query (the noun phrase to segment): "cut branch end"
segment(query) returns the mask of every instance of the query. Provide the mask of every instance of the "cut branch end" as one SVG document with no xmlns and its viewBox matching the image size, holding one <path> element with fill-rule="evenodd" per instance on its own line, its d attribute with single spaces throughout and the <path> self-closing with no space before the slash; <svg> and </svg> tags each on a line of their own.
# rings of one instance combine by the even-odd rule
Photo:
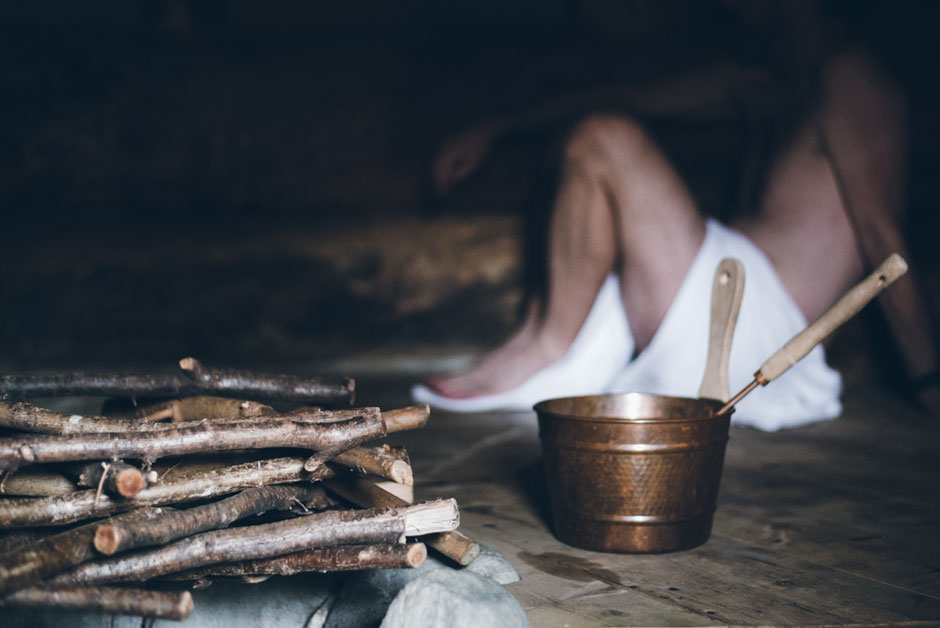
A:
<svg viewBox="0 0 940 628">
<path fill-rule="evenodd" d="M 405 535 L 410 537 L 455 530 L 459 525 L 459 511 L 455 498 L 437 500 L 402 508 L 405 522 Z"/>
<path fill-rule="evenodd" d="M 406 556 L 406 561 L 409 566 L 413 568 L 417 568 L 423 563 L 427 556 L 427 549 L 424 543 L 414 543 L 409 546 Z"/>
<path fill-rule="evenodd" d="M 93 542 L 95 549 L 101 553 L 107 555 L 112 555 L 116 553 L 121 544 L 122 536 L 121 528 L 116 526 L 106 524 L 101 526 L 96 530 Z"/>
</svg>

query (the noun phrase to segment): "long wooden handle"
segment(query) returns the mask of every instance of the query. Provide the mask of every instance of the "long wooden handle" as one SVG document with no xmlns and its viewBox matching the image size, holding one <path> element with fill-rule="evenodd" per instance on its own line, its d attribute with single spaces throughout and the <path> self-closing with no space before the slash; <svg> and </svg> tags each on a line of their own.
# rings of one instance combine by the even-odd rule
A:
<svg viewBox="0 0 940 628">
<path fill-rule="evenodd" d="M 763 364 L 755 377 L 761 385 L 765 385 L 778 377 L 806 355 L 819 343 L 836 329 L 852 317 L 884 289 L 905 273 L 908 267 L 904 259 L 896 253 L 890 256 L 870 275 L 847 293 L 811 325 L 794 337 Z"/>
<path fill-rule="evenodd" d="M 731 345 L 744 291 L 745 279 L 745 267 L 738 259 L 726 258 L 721 261 L 716 269 L 713 284 L 710 319 L 709 343 L 704 374 L 699 391 L 699 397 L 728 401 L 730 397 L 728 370 Z"/>
</svg>

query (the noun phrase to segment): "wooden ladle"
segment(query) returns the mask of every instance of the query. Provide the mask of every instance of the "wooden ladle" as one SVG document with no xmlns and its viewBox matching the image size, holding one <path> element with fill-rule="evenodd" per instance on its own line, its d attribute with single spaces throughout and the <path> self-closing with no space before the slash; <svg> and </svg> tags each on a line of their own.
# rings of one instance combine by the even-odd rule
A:
<svg viewBox="0 0 940 628">
<path fill-rule="evenodd" d="M 727 402 L 730 396 L 728 369 L 731 345 L 744 291 L 745 279 L 745 267 L 738 259 L 726 258 L 719 263 L 714 276 L 712 293 L 708 350 L 705 369 L 698 396 Z"/>
<path fill-rule="evenodd" d="M 714 414 L 716 416 L 726 413 L 759 384 L 765 386 L 788 370 L 792 366 L 806 355 L 819 343 L 845 322 L 851 318 L 884 289 L 905 273 L 909 267 L 901 256 L 896 253 L 890 256 L 870 275 L 849 291 L 828 310 L 806 329 L 796 335 L 766 361 L 754 375 L 754 379 Z"/>
</svg>

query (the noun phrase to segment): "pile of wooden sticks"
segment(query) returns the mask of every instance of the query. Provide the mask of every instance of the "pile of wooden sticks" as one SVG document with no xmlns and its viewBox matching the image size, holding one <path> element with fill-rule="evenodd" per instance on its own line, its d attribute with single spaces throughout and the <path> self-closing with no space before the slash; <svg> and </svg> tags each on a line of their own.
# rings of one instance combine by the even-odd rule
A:
<svg viewBox="0 0 940 628">
<path fill-rule="evenodd" d="M 374 442 L 392 432 L 423 426 L 429 417 L 426 405 L 385 411 L 372 407 L 352 408 L 353 380 L 302 379 L 290 376 L 208 369 L 189 357 L 180 362 L 182 372 L 163 376 L 90 375 L 0 376 L 0 475 L 0 606 L 46 606 L 184 620 L 193 608 L 191 593 L 161 584 L 160 590 L 147 590 L 134 583 L 174 580 L 202 586 L 221 576 L 256 581 L 272 575 L 379 568 L 417 567 L 425 559 L 428 545 L 461 564 L 469 564 L 480 550 L 476 543 L 456 531 L 460 518 L 453 498 L 412 505 L 410 498 L 414 475 L 405 449 Z M 100 395 L 139 399 L 170 396 L 174 399 L 107 416 L 65 415 L 13 399 L 56 395 Z M 290 404 L 291 409 L 278 411 L 266 403 Z"/>
</svg>

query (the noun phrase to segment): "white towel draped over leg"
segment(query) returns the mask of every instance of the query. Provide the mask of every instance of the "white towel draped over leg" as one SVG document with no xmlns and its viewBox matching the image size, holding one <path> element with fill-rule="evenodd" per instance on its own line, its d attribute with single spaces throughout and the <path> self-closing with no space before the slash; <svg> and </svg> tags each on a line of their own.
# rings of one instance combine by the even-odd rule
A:
<svg viewBox="0 0 940 628">
<path fill-rule="evenodd" d="M 514 390 L 469 399 L 452 399 L 440 396 L 421 384 L 412 389 L 413 399 L 442 409 L 459 412 L 476 412 L 500 409 L 528 410 L 539 401 L 556 397 L 613 392 L 638 392 L 690 397 L 697 397 L 706 359 L 712 283 L 715 269 L 723 257 L 737 257 L 746 268 L 745 291 L 730 355 L 729 378 L 732 395 L 748 384 L 763 362 L 807 325 L 804 318 L 764 254 L 743 235 L 709 219 L 706 238 L 676 296 L 649 345 L 631 361 L 634 345 L 616 276 L 607 277 L 581 330 L 563 359 L 543 369 Z M 769 386 L 757 389 L 737 405 L 732 422 L 772 430 L 835 417 L 840 414 L 841 376 L 827 365 L 822 347 L 817 348 Z M 628 297 L 642 299 L 642 294 Z"/>
<path fill-rule="evenodd" d="M 746 270 L 745 290 L 729 361 L 729 380 L 732 395 L 746 386 L 764 361 L 807 325 L 806 320 L 786 290 L 766 256 L 745 236 L 710 219 L 705 240 L 665 317 L 649 345 L 616 376 L 609 390 L 613 392 L 642 392 L 691 397 L 697 396 L 706 360 L 712 280 L 717 264 L 725 257 L 738 258 Z M 771 430 L 837 417 L 841 412 L 840 394 L 842 387 L 841 376 L 826 364 L 823 348 L 819 346 L 776 381 L 754 391 L 736 406 L 733 422 Z"/>
</svg>

